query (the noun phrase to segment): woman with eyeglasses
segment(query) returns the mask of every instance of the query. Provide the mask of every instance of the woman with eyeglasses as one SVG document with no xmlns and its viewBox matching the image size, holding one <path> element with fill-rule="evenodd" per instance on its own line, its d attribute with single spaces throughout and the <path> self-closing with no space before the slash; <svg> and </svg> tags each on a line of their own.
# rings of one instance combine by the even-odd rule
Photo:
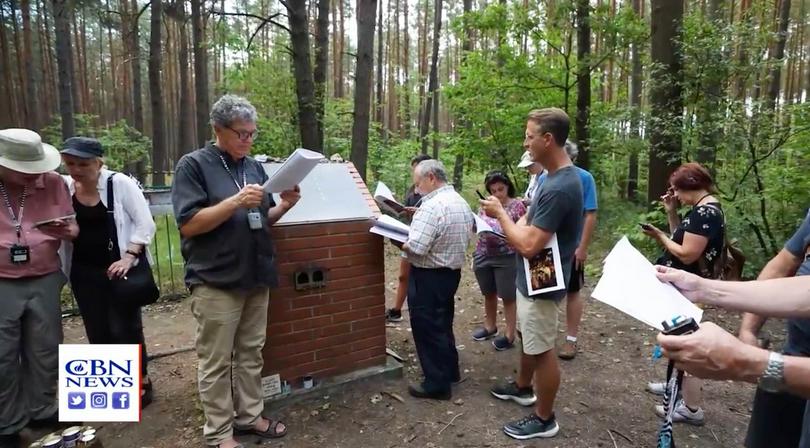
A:
<svg viewBox="0 0 810 448">
<path fill-rule="evenodd" d="M 515 248 L 506 243 L 504 239 L 490 233 L 481 233 L 473 257 L 473 269 L 481 291 L 485 299 L 485 315 L 484 326 L 475 330 L 472 336 L 474 340 L 479 341 L 495 338 L 492 343 L 496 350 L 501 351 L 513 347 L 516 333 L 516 273 Z M 526 208 L 522 201 L 515 198 L 515 187 L 507 175 L 501 171 L 495 169 L 486 175 L 484 184 L 487 192 L 498 199 L 513 221 L 517 222 L 526 212 Z M 497 337 L 497 306 L 499 296 L 503 302 L 506 328 L 502 335 Z M 478 216 L 498 232 L 502 231 L 499 221 L 488 216 L 480 209 Z"/>
<path fill-rule="evenodd" d="M 244 98 L 226 94 L 215 103 L 210 114 L 215 140 L 204 147 L 184 156 L 178 163 L 172 189 L 172 204 L 182 240 L 182 254 L 185 260 L 186 283 L 191 292 L 191 309 L 197 323 L 196 342 L 200 399 L 205 416 L 203 431 L 207 446 L 221 448 L 243 447 L 234 437 L 235 433 L 251 434 L 266 439 L 282 437 L 288 431 L 284 423 L 265 417 L 261 377 L 264 359 L 262 353 L 266 337 L 270 289 L 278 284 L 278 273 L 270 227 L 296 204 L 300 197 L 299 187 L 282 192 L 278 203 L 262 187 L 268 176 L 261 164 L 249 155 L 257 133 L 255 108 Z"/>
<path fill-rule="evenodd" d="M 685 163 L 675 170 L 669 178 L 670 188 L 661 198 L 667 215 L 671 235 L 649 224 L 641 224 L 643 232 L 663 247 L 664 253 L 657 259 L 656 264 L 685 270 L 705 278 L 715 278 L 716 265 L 720 260 L 724 245 L 725 232 L 724 215 L 719 201 L 715 195 L 716 190 L 714 182 L 708 170 L 698 163 Z M 683 388 L 683 399 L 678 402 L 672 416 L 674 422 L 681 422 L 696 425 L 703 425 L 705 420 L 704 411 L 700 407 L 702 382 L 694 377 L 686 376 Z M 666 384 L 654 382 L 647 385 L 648 391 L 658 395 L 664 395 Z M 692 207 L 682 219 L 678 214 L 678 207 L 682 204 Z M 658 415 L 663 417 L 664 409 L 660 404 L 655 410 Z"/>
</svg>

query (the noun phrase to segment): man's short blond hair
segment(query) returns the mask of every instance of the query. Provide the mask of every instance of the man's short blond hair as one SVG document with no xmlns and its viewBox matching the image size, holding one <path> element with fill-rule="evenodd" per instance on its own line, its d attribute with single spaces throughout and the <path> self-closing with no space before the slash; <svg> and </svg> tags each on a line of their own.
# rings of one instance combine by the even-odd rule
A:
<svg viewBox="0 0 810 448">
<path fill-rule="evenodd" d="M 570 120 L 568 114 L 561 109 L 552 107 L 552 108 L 535 109 L 530 112 L 527 117 L 527 121 L 532 122 L 538 127 L 538 134 L 551 133 L 555 140 L 558 146 L 563 147 L 568 137 L 570 129 Z"/>
</svg>

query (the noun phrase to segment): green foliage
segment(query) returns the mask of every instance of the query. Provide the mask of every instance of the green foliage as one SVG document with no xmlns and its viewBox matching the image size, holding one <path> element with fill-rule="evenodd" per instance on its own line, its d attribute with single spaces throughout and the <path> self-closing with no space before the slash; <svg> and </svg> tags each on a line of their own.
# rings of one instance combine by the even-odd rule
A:
<svg viewBox="0 0 810 448">
<path fill-rule="evenodd" d="M 122 120 L 107 126 L 96 126 L 97 117 L 90 115 L 75 115 L 76 135 L 97 138 L 101 143 L 105 151 L 104 162 L 111 169 L 117 171 L 123 170 L 126 164 L 143 159 L 148 159 L 151 147 L 151 140 Z M 51 144 L 59 149 L 62 143 L 61 134 L 61 120 L 57 115 L 48 126 L 42 129 L 41 134 L 44 142 Z"/>
</svg>

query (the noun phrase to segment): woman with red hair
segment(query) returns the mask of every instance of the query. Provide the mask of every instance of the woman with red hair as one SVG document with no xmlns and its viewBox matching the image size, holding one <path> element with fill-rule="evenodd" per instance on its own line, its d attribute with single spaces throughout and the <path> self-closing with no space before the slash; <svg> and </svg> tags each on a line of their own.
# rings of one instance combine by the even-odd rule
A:
<svg viewBox="0 0 810 448">
<path fill-rule="evenodd" d="M 719 201 L 715 196 L 715 184 L 708 170 L 698 163 L 685 163 L 673 172 L 669 179 L 670 187 L 661 199 L 667 214 L 671 235 L 651 225 L 642 225 L 644 233 L 657 241 L 664 248 L 664 253 L 655 263 L 684 270 L 706 278 L 714 278 L 715 264 L 719 261 L 724 245 L 725 229 L 723 212 Z M 684 399 L 679 402 L 673 414 L 673 421 L 699 425 L 704 424 L 704 412 L 699 405 L 701 397 L 701 383 L 697 378 L 687 376 L 684 382 L 683 393 Z M 664 383 L 648 383 L 648 391 L 663 395 L 665 387 Z M 681 219 L 677 212 L 680 204 L 691 206 L 691 210 Z M 663 417 L 663 406 L 656 406 L 656 413 Z"/>
</svg>

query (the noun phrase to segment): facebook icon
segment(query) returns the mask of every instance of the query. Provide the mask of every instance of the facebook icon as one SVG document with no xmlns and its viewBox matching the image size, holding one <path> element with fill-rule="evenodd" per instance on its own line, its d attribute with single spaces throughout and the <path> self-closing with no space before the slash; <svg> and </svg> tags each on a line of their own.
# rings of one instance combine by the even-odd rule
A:
<svg viewBox="0 0 810 448">
<path fill-rule="evenodd" d="M 112 409 L 129 409 L 129 392 L 114 392 L 112 395 Z"/>
</svg>

